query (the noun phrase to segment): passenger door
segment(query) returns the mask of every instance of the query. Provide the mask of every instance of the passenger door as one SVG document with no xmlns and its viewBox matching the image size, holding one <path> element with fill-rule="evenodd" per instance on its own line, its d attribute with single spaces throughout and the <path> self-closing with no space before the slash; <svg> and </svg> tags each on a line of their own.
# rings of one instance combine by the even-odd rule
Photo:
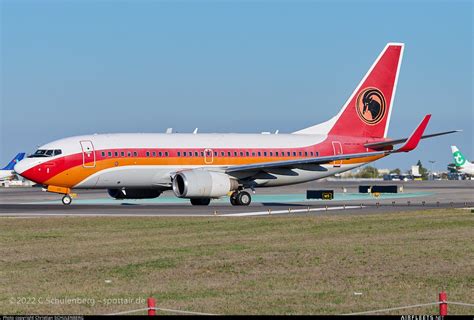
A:
<svg viewBox="0 0 474 320">
<path fill-rule="evenodd" d="M 83 166 L 85 168 L 94 168 L 96 165 L 96 157 L 94 147 L 92 141 L 88 140 L 83 140 L 85 141 L 80 141 L 81 147 L 82 148 Z"/>
</svg>

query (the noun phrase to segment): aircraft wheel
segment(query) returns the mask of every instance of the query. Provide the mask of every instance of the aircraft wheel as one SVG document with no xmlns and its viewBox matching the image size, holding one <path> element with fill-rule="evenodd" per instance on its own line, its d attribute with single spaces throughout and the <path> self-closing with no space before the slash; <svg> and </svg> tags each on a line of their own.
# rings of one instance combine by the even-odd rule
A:
<svg viewBox="0 0 474 320">
<path fill-rule="evenodd" d="M 243 191 L 239 193 L 237 197 L 237 202 L 240 204 L 238 205 L 247 206 L 251 203 L 251 196 L 248 192 L 244 191 Z"/>
<path fill-rule="evenodd" d="M 210 198 L 192 198 L 194 199 L 190 199 L 191 204 L 194 205 L 206 206 L 210 204 Z"/>
<path fill-rule="evenodd" d="M 239 205 L 238 200 L 237 202 L 238 192 L 234 192 L 230 197 L 230 201 L 231 205 L 235 206 Z"/>
<path fill-rule="evenodd" d="M 71 196 L 67 195 L 65 195 L 62 199 L 62 203 L 65 205 L 70 205 L 72 201 L 72 200 Z"/>
</svg>

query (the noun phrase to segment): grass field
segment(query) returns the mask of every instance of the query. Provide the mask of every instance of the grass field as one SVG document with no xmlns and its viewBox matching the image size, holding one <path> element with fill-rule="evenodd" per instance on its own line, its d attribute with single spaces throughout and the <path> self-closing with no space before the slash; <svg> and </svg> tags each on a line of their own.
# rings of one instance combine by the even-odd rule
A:
<svg viewBox="0 0 474 320">
<path fill-rule="evenodd" d="M 145 307 L 144 303 L 137 300 L 151 296 L 156 297 L 158 307 L 222 314 L 334 314 L 437 301 L 439 290 L 446 290 L 450 301 L 474 302 L 474 214 L 467 210 L 433 210 L 379 215 L 335 216 L 276 216 L 241 218 L 210 217 L 206 218 L 113 218 L 95 217 L 31 218 L 0 218 L 0 313 L 83 314 L 109 313 Z M 474 310 L 458 306 L 449 306 L 449 314 L 473 314 Z M 413 309 L 400 313 L 437 313 L 436 306 Z"/>
</svg>

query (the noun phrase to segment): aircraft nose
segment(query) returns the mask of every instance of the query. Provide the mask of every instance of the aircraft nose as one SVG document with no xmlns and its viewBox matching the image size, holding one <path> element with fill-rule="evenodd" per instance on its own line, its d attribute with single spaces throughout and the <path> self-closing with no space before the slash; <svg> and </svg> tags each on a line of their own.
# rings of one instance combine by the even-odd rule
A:
<svg viewBox="0 0 474 320">
<path fill-rule="evenodd" d="M 41 162 L 35 159 L 27 158 L 22 160 L 15 164 L 14 169 L 15 172 L 25 178 L 33 181 L 36 179 L 34 179 L 36 175 L 34 172 L 34 167 L 40 164 Z"/>
</svg>

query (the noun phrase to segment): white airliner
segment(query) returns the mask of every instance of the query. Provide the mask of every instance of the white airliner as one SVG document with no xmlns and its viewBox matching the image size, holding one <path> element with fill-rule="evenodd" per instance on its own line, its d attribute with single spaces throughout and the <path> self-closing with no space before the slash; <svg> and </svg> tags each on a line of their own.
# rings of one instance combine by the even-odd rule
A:
<svg viewBox="0 0 474 320">
<path fill-rule="evenodd" d="M 468 161 L 456 146 L 451 146 L 452 153 L 454 161 L 457 171 L 463 173 L 467 174 L 471 176 L 474 176 L 474 164 Z"/>
<path fill-rule="evenodd" d="M 119 199 L 157 198 L 164 190 L 172 189 L 177 197 L 188 198 L 193 205 L 208 205 L 211 199 L 229 195 L 232 205 L 249 205 L 252 199 L 247 189 L 295 184 L 323 178 L 358 167 L 396 152 L 407 152 L 415 149 L 421 139 L 453 132 L 445 132 L 422 136 L 431 115 L 427 115 L 409 138 L 393 140 L 386 138 L 404 47 L 401 43 L 388 43 L 336 116 L 323 123 L 288 134 L 196 134 L 102 134 L 79 136 L 62 139 L 43 145 L 32 155 L 15 166 L 15 170 L 25 178 L 44 185 L 47 191 L 63 194 L 63 204 L 71 204 L 71 189 L 107 189 L 110 196 Z M 394 145 L 403 144 L 400 148 L 395 149 Z"/>
</svg>

